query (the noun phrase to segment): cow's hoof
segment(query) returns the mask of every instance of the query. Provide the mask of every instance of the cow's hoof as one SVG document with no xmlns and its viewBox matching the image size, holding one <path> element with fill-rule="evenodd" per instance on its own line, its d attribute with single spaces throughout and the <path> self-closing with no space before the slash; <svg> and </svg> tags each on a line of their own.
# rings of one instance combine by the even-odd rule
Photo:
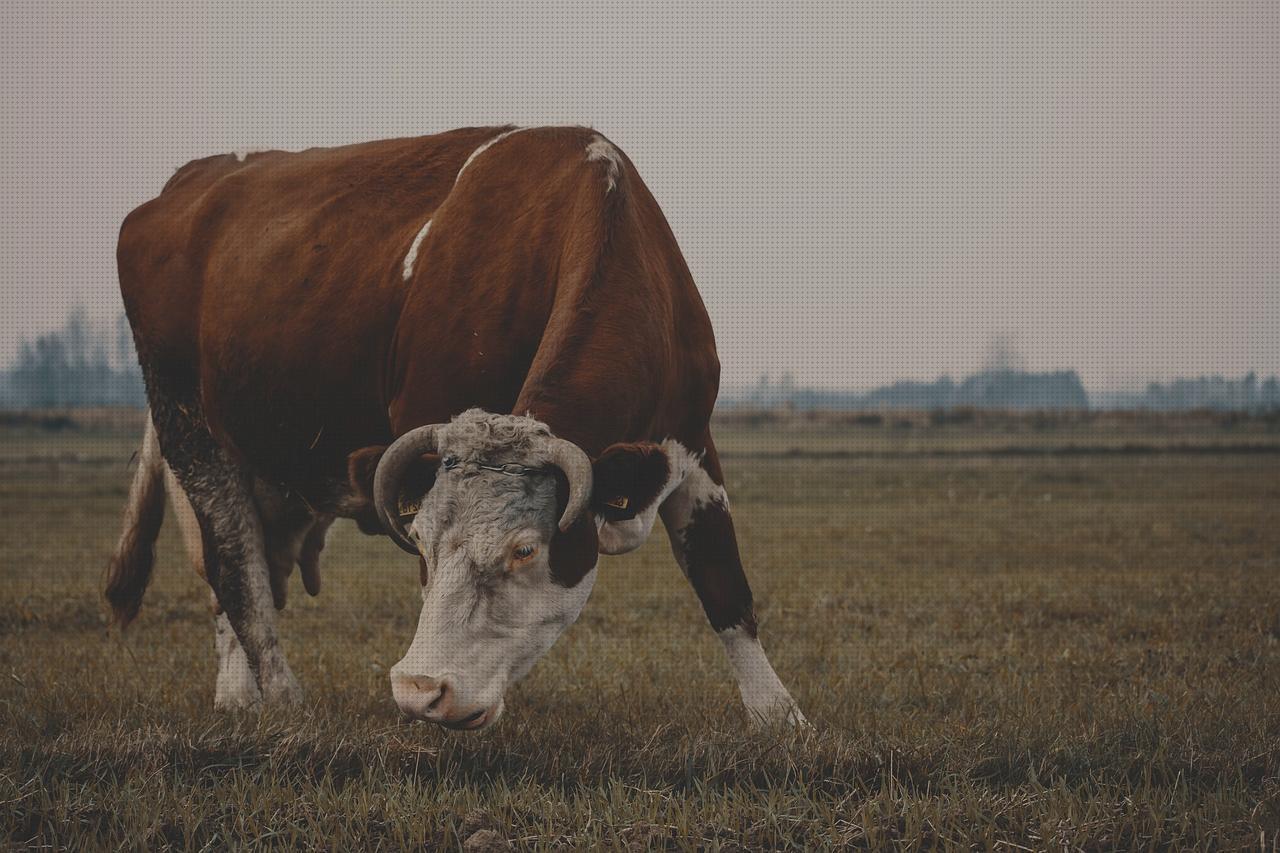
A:
<svg viewBox="0 0 1280 853">
<path fill-rule="evenodd" d="M 271 705 L 284 705 L 301 703 L 303 696 L 302 688 L 292 673 L 287 671 L 276 677 L 266 684 L 262 685 L 261 692 L 263 703 Z"/>
<path fill-rule="evenodd" d="M 259 706 L 261 702 L 261 695 L 254 684 L 252 692 L 246 691 L 231 692 L 220 689 L 215 694 L 214 708 L 218 711 L 234 711 L 254 708 Z"/>
<path fill-rule="evenodd" d="M 804 730 L 812 730 L 812 726 L 807 720 L 793 700 L 789 696 L 784 700 L 762 706 L 748 707 L 748 715 L 752 723 L 758 728 Z"/>
<path fill-rule="evenodd" d="M 268 690 L 261 690 L 256 683 L 251 680 L 246 684 L 241 682 L 233 685 L 224 685 L 220 679 L 215 695 L 214 708 L 219 711 L 231 711 L 259 709 L 265 706 L 298 704 L 303 698 L 302 690 L 295 680 L 292 684 L 274 684 Z"/>
<path fill-rule="evenodd" d="M 255 707 L 261 702 L 261 692 L 246 662 L 240 666 L 225 666 L 220 669 L 216 682 L 214 706 L 216 710 L 223 711 L 239 710 Z"/>
</svg>

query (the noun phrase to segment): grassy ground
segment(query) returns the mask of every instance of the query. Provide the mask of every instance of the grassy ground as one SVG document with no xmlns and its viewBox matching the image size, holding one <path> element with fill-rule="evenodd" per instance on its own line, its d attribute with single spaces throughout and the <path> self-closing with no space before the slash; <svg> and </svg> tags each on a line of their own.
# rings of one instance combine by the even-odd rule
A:
<svg viewBox="0 0 1280 853">
<path fill-rule="evenodd" d="M 333 529 L 318 600 L 294 586 L 282 623 L 286 646 L 309 700 L 297 711 L 222 716 L 211 711 L 215 664 L 206 590 L 183 562 L 175 529 L 163 531 L 157 577 L 138 623 L 123 637 L 104 629 L 99 588 L 127 485 L 133 435 L 11 430 L 0 439 L 0 818 L 8 843 L 80 848 L 311 844 L 337 849 L 550 847 L 721 848 L 976 846 L 981 849 L 1276 848 L 1280 809 L 1280 454 L 1254 451 L 1008 455 L 972 453 L 972 449 L 1108 445 L 1101 435 L 1003 435 L 912 427 L 909 447 L 883 447 L 901 437 L 837 427 L 753 430 L 739 423 L 720 440 L 746 563 L 757 594 L 764 644 L 814 726 L 812 734 L 748 733 L 725 662 L 659 531 L 639 553 L 607 560 L 584 616 L 508 699 L 508 712 L 492 732 L 472 736 L 399 721 L 385 673 L 409 644 L 418 613 L 416 567 L 385 540 L 365 538 L 346 522 Z M 1232 443 L 1199 434 L 1156 436 L 1162 447 Z M 1277 441 L 1265 430 L 1245 444 Z"/>
</svg>

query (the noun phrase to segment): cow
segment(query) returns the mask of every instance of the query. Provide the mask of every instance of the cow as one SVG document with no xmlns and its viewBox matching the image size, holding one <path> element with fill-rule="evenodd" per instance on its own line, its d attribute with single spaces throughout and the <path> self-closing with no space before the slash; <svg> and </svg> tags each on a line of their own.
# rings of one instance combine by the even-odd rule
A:
<svg viewBox="0 0 1280 853">
<path fill-rule="evenodd" d="M 763 652 L 709 421 L 718 390 L 719 366 L 711 324 L 675 237 L 629 157 L 592 128 L 503 126 L 326 148 L 209 157 L 187 164 L 121 224 L 117 254 L 120 286 L 147 389 L 150 417 L 105 593 L 122 628 L 136 616 L 150 576 L 166 493 L 175 502 L 191 554 L 213 592 L 219 668 L 214 704 L 231 707 L 298 701 L 302 693 L 281 647 L 276 621 L 289 571 L 298 564 L 308 592 L 319 590 L 318 558 L 333 519 L 353 518 L 364 532 L 384 534 L 417 559 L 422 605 L 416 635 L 390 674 L 393 699 L 405 715 L 460 730 L 485 729 L 503 714 L 505 694 L 574 622 L 592 590 L 599 557 L 635 550 L 661 516 L 679 563 L 723 645 L 752 720 L 803 725 L 805 719 Z"/>
</svg>

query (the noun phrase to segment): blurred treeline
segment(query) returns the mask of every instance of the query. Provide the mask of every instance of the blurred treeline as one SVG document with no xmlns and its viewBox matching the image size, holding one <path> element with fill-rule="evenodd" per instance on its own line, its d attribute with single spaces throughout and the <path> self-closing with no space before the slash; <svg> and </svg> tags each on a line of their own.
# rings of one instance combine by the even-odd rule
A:
<svg viewBox="0 0 1280 853">
<path fill-rule="evenodd" d="M 778 377 L 763 376 L 748 387 L 721 390 L 719 410 L 773 410 L 850 412 L 983 410 L 1023 412 L 1045 411 L 1125 410 L 1167 412 L 1206 410 L 1261 413 L 1280 411 L 1280 378 L 1261 378 L 1251 372 L 1236 380 L 1216 375 L 1148 384 L 1143 390 L 1087 392 L 1075 371 L 1029 372 L 1023 359 L 1004 340 L 996 340 L 987 364 L 979 372 L 955 381 L 947 375 L 931 382 L 900 381 L 868 391 L 817 389 L 799 385 L 788 373 Z M 0 374 L 0 410 L 124 407 L 139 408 L 146 406 L 145 390 L 134 349 L 131 329 L 123 312 L 106 321 L 94 321 L 84 307 L 73 308 L 61 328 L 23 342 L 17 357 Z"/>
<path fill-rule="evenodd" d="M 47 409 L 112 406 L 141 407 L 146 405 L 144 385 L 134 350 L 131 330 L 124 315 L 120 314 L 108 322 L 94 323 L 83 306 L 72 310 L 61 328 L 23 342 L 17 357 L 0 375 L 0 409 Z"/>
<path fill-rule="evenodd" d="M 947 375 L 931 382 L 899 381 L 864 392 L 801 386 L 788 374 L 776 378 L 765 375 L 749 387 L 721 392 L 720 408 L 729 409 L 853 412 L 984 410 L 1021 412 L 1044 411 L 1122 410 L 1164 412 L 1181 412 L 1202 410 L 1263 413 L 1280 410 L 1280 379 L 1274 376 L 1263 379 L 1252 372 L 1235 379 L 1217 375 L 1175 379 L 1166 383 L 1152 382 L 1139 391 L 1087 391 L 1075 371 L 1035 372 L 1004 367 L 984 369 L 956 381 Z"/>
</svg>

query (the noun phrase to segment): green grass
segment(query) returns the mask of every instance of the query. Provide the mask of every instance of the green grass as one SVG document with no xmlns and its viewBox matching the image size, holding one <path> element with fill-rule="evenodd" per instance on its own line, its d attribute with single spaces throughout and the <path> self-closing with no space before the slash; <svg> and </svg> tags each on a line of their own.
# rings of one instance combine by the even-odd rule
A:
<svg viewBox="0 0 1280 853">
<path fill-rule="evenodd" d="M 134 439 L 115 435 L 7 433 L 0 462 L 0 823 L 10 844 L 84 848 L 268 844 L 360 849 L 512 843 L 517 847 L 756 848 L 975 846 L 979 849 L 1276 848 L 1280 816 L 1280 453 L 776 458 L 771 449 L 843 449 L 838 431 L 753 431 L 743 426 L 721 440 L 745 561 L 757 595 L 763 639 L 776 667 L 815 726 L 811 733 L 749 732 L 719 647 L 658 532 L 639 553 L 603 561 L 596 590 L 579 622 L 508 698 L 508 712 L 492 731 L 472 736 L 399 720 L 385 672 L 409 644 L 418 612 L 416 567 L 384 539 L 363 538 L 348 522 L 335 526 L 324 560 L 322 596 L 311 600 L 294 581 L 281 632 L 308 699 L 300 709 L 229 715 L 211 711 L 215 663 L 207 591 L 185 564 L 174 528 L 163 531 L 157 575 L 138 623 L 123 637 L 104 628 L 100 575 L 117 533 Z M 958 439 L 916 430 L 912 452 L 1045 443 L 1045 436 Z"/>
</svg>

